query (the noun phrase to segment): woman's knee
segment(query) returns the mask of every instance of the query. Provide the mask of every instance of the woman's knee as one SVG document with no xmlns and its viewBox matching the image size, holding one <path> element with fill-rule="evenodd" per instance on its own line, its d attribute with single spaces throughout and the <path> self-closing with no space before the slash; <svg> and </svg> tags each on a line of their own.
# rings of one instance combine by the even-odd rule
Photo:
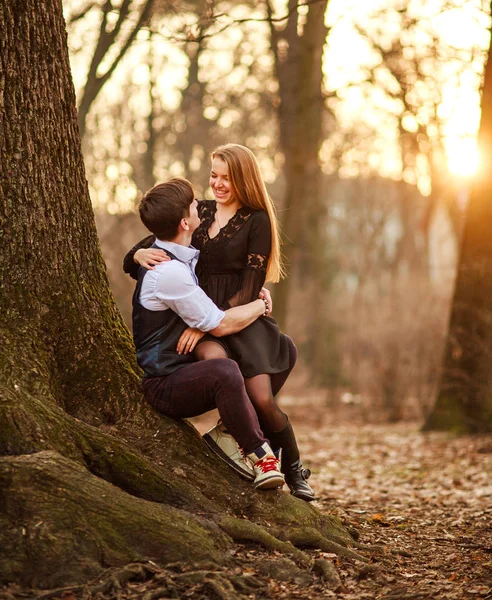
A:
<svg viewBox="0 0 492 600">
<path fill-rule="evenodd" d="M 277 404 L 273 396 L 258 396 L 254 397 L 250 396 L 250 398 L 253 404 L 258 411 L 264 414 L 271 414 L 276 413 L 281 411 Z"/>
<path fill-rule="evenodd" d="M 196 359 L 200 361 L 204 360 L 223 359 L 228 358 L 227 353 L 224 347 L 220 344 L 215 342 L 211 342 L 207 341 L 200 344 L 195 348 L 194 355 Z"/>
</svg>

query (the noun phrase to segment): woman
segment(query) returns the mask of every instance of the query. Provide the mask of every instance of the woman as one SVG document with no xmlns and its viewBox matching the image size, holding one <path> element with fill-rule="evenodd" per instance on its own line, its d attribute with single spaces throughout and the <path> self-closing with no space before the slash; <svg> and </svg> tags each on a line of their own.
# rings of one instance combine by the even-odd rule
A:
<svg viewBox="0 0 492 600">
<path fill-rule="evenodd" d="M 250 150 L 236 143 L 218 147 L 212 154 L 212 163 L 209 183 L 216 200 L 199 202 L 200 225 L 194 233 L 192 243 L 200 252 L 196 272 L 201 287 L 220 308 L 225 309 L 250 302 L 257 297 L 265 281 L 277 282 L 283 276 L 277 220 L 273 204 L 266 190 L 256 159 Z M 180 352 L 194 351 L 197 360 L 230 356 L 237 362 L 245 379 L 246 390 L 256 410 L 262 428 L 274 450 L 282 450 L 282 471 L 293 495 L 307 501 L 315 500 L 314 493 L 306 481 L 310 474 L 309 470 L 303 469 L 294 433 L 287 416 L 278 406 L 274 398 L 286 380 L 296 361 L 297 351 L 290 338 L 281 333 L 275 320 L 265 315 L 242 331 L 218 340 L 214 340 L 195 329 L 187 329 L 177 347 Z M 125 257 L 124 270 L 135 277 L 138 263 L 148 268 L 167 258 L 162 251 L 148 248 L 155 240 L 151 235 L 133 248 Z"/>
</svg>

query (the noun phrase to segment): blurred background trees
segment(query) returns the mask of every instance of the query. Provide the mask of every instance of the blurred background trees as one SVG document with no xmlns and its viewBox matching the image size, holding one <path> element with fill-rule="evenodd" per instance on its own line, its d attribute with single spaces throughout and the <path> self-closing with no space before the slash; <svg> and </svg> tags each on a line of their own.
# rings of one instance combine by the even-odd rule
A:
<svg viewBox="0 0 492 600">
<path fill-rule="evenodd" d="M 216 145 L 231 141 L 248 145 L 256 154 L 283 224 L 284 246 L 289 278 L 275 288 L 275 315 L 300 347 L 303 367 L 296 370 L 305 383 L 325 387 L 327 402 L 357 404 L 370 419 L 420 417 L 428 413 L 438 386 L 459 245 L 470 180 L 478 163 L 475 139 L 479 121 L 479 93 L 489 41 L 490 6 L 480 0 L 371 0 L 366 2 L 331 0 L 242 2 L 134 0 L 64 0 L 73 70 L 77 92 L 87 174 L 112 288 L 128 323 L 133 282 L 121 272 L 121 260 L 128 248 L 146 234 L 133 210 L 142 193 L 157 181 L 177 174 L 191 179 L 200 197 L 212 197 L 208 188 L 209 155 Z"/>
<path fill-rule="evenodd" d="M 492 309 L 491 305 L 492 291 L 492 238 L 490 234 L 490 224 L 492 220 L 492 183 L 488 169 L 492 155 L 492 44 L 489 48 L 482 93 L 479 141 L 482 164 L 474 179 L 465 221 L 455 289 L 452 302 L 451 315 L 444 360 L 444 367 L 435 405 L 426 420 L 425 429 L 449 430 L 461 433 L 492 433 L 492 383 L 491 379 L 492 345 Z"/>
</svg>

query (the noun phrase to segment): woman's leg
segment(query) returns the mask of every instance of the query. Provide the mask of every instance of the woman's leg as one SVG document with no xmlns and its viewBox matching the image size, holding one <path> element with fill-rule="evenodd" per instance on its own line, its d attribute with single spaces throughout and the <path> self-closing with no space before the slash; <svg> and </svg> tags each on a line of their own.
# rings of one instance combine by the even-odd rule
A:
<svg viewBox="0 0 492 600">
<path fill-rule="evenodd" d="M 269 431 L 277 431 L 283 429 L 288 421 L 287 416 L 278 406 L 274 398 L 271 382 L 271 376 L 267 374 L 262 374 L 244 380 L 247 393 L 257 413 L 262 428 Z"/>
<path fill-rule="evenodd" d="M 197 361 L 217 359 L 218 358 L 229 358 L 225 349 L 220 343 L 212 341 L 206 341 L 197 345 L 194 351 L 194 356 Z"/>
<path fill-rule="evenodd" d="M 310 471 L 303 468 L 293 428 L 287 416 L 278 406 L 274 398 L 287 379 L 295 364 L 297 357 L 297 349 L 289 337 L 289 367 L 284 372 L 270 375 L 264 374 L 245 379 L 245 388 L 258 415 L 260 424 L 274 451 L 281 449 L 282 453 L 281 469 L 285 476 L 286 481 L 293 495 L 306 501 L 311 501 L 315 499 L 314 492 L 306 481 L 310 475 Z"/>
<path fill-rule="evenodd" d="M 282 430 L 272 432 L 264 429 L 264 434 L 269 438 L 270 444 L 274 452 L 277 448 L 281 448 L 281 469 L 285 476 L 285 480 L 291 491 L 292 495 L 309 502 L 315 499 L 314 492 L 307 482 L 311 472 L 303 467 L 293 428 L 288 418 L 287 422 Z"/>
<path fill-rule="evenodd" d="M 271 375 L 271 386 L 273 395 L 276 396 L 280 390 L 283 386 L 294 367 L 296 363 L 298 354 L 297 349 L 290 337 L 286 336 L 288 344 L 289 354 L 289 364 L 288 368 L 284 371 L 277 373 Z"/>
<path fill-rule="evenodd" d="M 249 378 L 245 378 L 245 385 L 249 396 L 257 412 L 261 424 L 269 431 L 277 432 L 285 427 L 288 421 L 287 415 L 279 408 L 274 398 L 283 386 L 295 365 L 297 358 L 297 348 L 289 337 L 286 336 L 289 350 L 289 364 L 287 370 L 273 374 L 262 374 Z"/>
</svg>

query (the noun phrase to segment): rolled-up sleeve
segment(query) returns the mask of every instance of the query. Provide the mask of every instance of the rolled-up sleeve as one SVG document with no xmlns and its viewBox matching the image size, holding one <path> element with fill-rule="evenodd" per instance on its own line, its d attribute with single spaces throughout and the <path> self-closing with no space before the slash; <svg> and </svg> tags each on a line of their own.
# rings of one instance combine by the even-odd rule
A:
<svg viewBox="0 0 492 600">
<path fill-rule="evenodd" d="M 156 282 L 155 295 L 172 310 L 179 315 L 188 326 L 197 328 L 205 332 L 215 329 L 220 323 L 225 315 L 196 283 L 189 269 L 176 261 L 171 261 L 164 273 L 160 274 Z"/>
</svg>

